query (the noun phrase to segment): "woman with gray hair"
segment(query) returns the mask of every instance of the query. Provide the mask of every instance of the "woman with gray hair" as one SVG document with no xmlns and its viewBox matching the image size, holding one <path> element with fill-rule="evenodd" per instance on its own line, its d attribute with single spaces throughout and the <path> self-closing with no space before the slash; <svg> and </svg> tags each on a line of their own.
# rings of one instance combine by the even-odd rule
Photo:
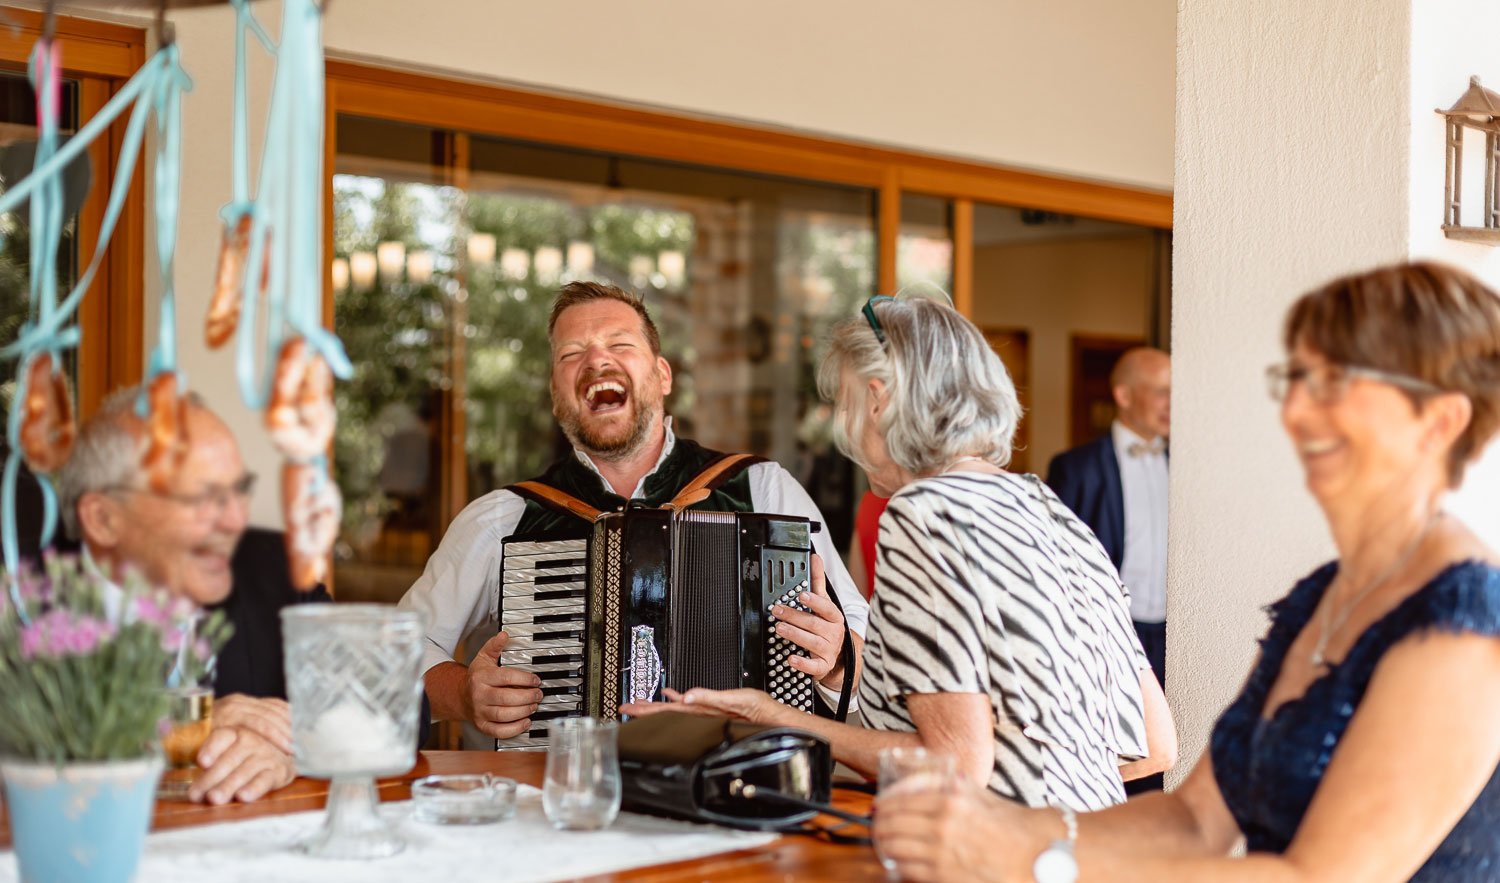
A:
<svg viewBox="0 0 1500 883">
<path fill-rule="evenodd" d="M 873 776 L 880 748 L 918 745 L 955 756 L 961 776 L 1026 805 L 1098 809 L 1124 801 L 1123 781 L 1169 768 L 1177 747 L 1170 713 L 1130 623 L 1128 596 L 1105 551 L 1091 533 L 1038 478 L 1004 472 L 1021 412 L 1011 380 L 979 331 L 953 308 L 926 298 L 876 297 L 864 307 L 863 316 L 838 325 L 820 371 L 820 390 L 836 404 L 835 438 L 841 449 L 865 470 L 875 493 L 889 497 L 876 548 L 876 583 L 858 693 L 863 729 L 803 715 L 754 690 L 690 690 L 677 699 L 691 707 L 815 731 L 829 740 L 837 760 Z M 670 706 L 631 705 L 621 710 L 638 715 Z"/>
</svg>

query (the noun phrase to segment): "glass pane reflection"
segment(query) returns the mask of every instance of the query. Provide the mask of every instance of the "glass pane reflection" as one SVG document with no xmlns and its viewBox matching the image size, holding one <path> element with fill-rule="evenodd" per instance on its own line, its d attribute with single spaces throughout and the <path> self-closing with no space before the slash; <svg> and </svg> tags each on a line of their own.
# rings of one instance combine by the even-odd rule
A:
<svg viewBox="0 0 1500 883">
<path fill-rule="evenodd" d="M 901 199 L 901 219 L 897 245 L 897 274 L 898 288 L 921 285 L 936 286 L 951 297 L 953 272 L 952 206 L 950 200 L 917 194 L 904 193 Z"/>
</svg>

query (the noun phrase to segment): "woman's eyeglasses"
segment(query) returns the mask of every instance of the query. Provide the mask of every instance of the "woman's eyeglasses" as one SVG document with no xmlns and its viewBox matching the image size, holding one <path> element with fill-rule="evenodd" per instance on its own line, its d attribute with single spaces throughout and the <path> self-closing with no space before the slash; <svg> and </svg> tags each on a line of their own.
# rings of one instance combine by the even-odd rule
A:
<svg viewBox="0 0 1500 883">
<path fill-rule="evenodd" d="M 1302 383 L 1309 397 L 1318 404 L 1329 405 L 1343 401 L 1353 380 L 1360 379 L 1381 382 L 1417 394 L 1433 395 L 1444 393 L 1443 389 L 1413 377 L 1360 366 L 1334 365 L 1312 368 L 1292 362 L 1269 366 L 1266 370 L 1268 391 L 1272 399 L 1279 403 L 1286 400 L 1294 383 Z"/>
</svg>

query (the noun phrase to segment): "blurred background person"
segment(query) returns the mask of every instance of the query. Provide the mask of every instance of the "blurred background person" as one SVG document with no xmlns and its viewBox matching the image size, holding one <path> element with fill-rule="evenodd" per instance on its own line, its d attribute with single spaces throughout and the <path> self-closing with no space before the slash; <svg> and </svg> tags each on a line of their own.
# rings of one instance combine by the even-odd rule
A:
<svg viewBox="0 0 1500 883">
<path fill-rule="evenodd" d="M 1168 461 L 1167 443 L 1170 426 L 1170 357 L 1154 348 L 1135 348 L 1124 353 L 1112 370 L 1110 382 L 1117 413 L 1109 431 L 1095 440 L 1056 455 L 1048 467 L 1047 481 L 1061 500 L 1091 528 L 1108 553 L 1130 595 L 1131 620 L 1159 683 L 1165 688 Z M 1128 793 L 1162 789 L 1163 781 L 1159 774 L 1129 784 Z"/>
</svg>

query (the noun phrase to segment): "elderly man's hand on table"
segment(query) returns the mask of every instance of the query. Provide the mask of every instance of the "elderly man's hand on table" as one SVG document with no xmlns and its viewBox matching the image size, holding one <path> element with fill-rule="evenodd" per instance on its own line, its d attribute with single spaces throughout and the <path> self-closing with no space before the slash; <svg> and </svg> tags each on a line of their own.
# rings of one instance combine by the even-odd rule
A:
<svg viewBox="0 0 1500 883">
<path fill-rule="evenodd" d="M 218 806 L 234 800 L 253 802 L 269 792 L 289 785 L 296 777 L 292 756 L 252 730 L 218 725 L 212 732 L 198 752 L 197 761 L 202 770 L 190 786 L 189 798 L 195 802 L 207 802 Z"/>
<path fill-rule="evenodd" d="M 288 755 L 292 753 L 292 729 L 289 703 L 280 698 L 259 698 L 237 693 L 216 699 L 212 711 L 213 729 L 230 728 L 249 730 L 272 744 Z"/>
</svg>

